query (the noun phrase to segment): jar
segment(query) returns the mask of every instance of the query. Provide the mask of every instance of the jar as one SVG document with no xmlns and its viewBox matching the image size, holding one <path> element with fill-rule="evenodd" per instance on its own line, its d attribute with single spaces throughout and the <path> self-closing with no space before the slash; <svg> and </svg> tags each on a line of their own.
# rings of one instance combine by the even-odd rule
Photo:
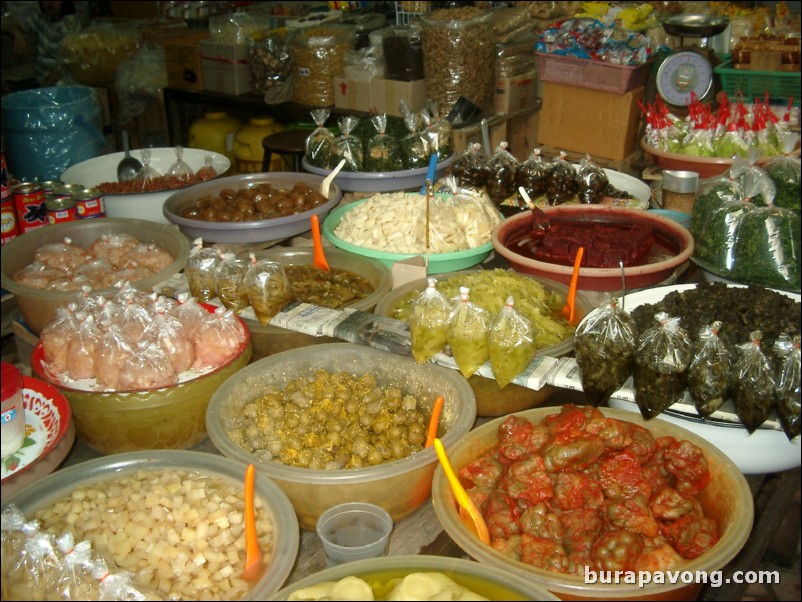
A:
<svg viewBox="0 0 802 602">
<path fill-rule="evenodd" d="M 677 211 L 690 215 L 692 215 L 695 202 L 697 189 L 699 180 L 699 173 L 690 171 L 665 170 L 661 173 L 663 178 L 662 185 L 662 208 Z"/>
<path fill-rule="evenodd" d="M 234 165 L 234 137 L 242 122 L 235 117 L 229 116 L 223 111 L 204 112 L 204 117 L 193 122 L 190 127 L 188 135 L 188 147 L 207 150 L 225 155 Z"/>
<path fill-rule="evenodd" d="M 23 398 L 23 389 L 22 374 L 14 365 L 3 361 L 0 375 L 2 379 L 1 385 L 2 399 L 0 406 L 0 415 L 2 419 L 2 436 L 0 440 L 0 455 L 3 459 L 16 452 L 23 444 L 25 437 L 25 414 Z"/>
</svg>

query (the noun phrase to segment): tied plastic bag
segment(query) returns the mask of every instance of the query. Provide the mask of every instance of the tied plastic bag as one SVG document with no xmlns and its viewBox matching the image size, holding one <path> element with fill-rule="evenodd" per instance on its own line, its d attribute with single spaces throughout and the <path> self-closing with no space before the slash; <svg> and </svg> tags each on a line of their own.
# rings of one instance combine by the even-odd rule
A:
<svg viewBox="0 0 802 602">
<path fill-rule="evenodd" d="M 377 132 L 369 141 L 367 147 L 367 155 L 365 161 L 365 165 L 368 172 L 387 172 L 401 170 L 403 166 L 403 162 L 399 150 L 399 146 L 396 140 L 390 136 L 386 134 L 387 120 L 387 114 L 382 114 L 371 117 L 371 123 L 375 128 Z"/>
<path fill-rule="evenodd" d="M 657 325 L 643 332 L 639 337 L 635 360 L 634 376 L 635 400 L 644 418 L 648 420 L 658 415 L 673 404 L 683 399 L 687 381 L 687 371 L 691 358 L 691 342 L 686 332 L 679 324 L 679 318 L 671 317 L 665 312 L 660 312 L 655 315 Z"/>
<path fill-rule="evenodd" d="M 217 296 L 216 285 L 216 272 L 220 259 L 219 252 L 211 247 L 204 248 L 202 238 L 198 238 L 193 241 L 193 247 L 190 252 L 184 271 L 191 295 L 202 302 L 208 302 Z"/>
<path fill-rule="evenodd" d="M 76 335 L 68 344 L 67 370 L 70 378 L 78 380 L 92 378 L 94 374 L 94 362 L 95 350 L 101 334 L 93 315 L 80 312 L 77 318 L 79 323 Z"/>
<path fill-rule="evenodd" d="M 775 184 L 776 193 L 773 203 L 778 207 L 793 210 L 799 213 L 802 196 L 802 160 L 799 155 L 793 156 L 792 153 L 799 141 L 799 133 L 785 132 L 779 135 L 783 150 L 783 155 L 771 158 L 762 167 Z"/>
<path fill-rule="evenodd" d="M 143 339 L 136 346 L 132 353 L 126 360 L 121 369 L 118 384 L 119 390 L 126 391 L 165 387 L 174 385 L 178 383 L 178 378 L 167 355 L 158 343 L 153 342 Z"/>
<path fill-rule="evenodd" d="M 560 152 L 559 156 L 554 159 L 549 165 L 549 178 L 546 191 L 546 195 L 549 205 L 558 205 L 570 200 L 574 197 L 577 191 L 576 172 L 572 164 L 565 160 L 566 153 Z"/>
<path fill-rule="evenodd" d="M 483 189 L 487 181 L 489 172 L 488 165 L 488 159 L 480 143 L 471 143 L 456 159 L 452 167 L 452 172 L 460 188 L 470 188 Z"/>
<path fill-rule="evenodd" d="M 254 254 L 249 253 L 250 265 L 244 278 L 244 282 L 248 297 L 255 314 L 261 324 L 266 326 L 275 315 L 288 304 L 294 300 L 294 294 L 288 278 L 283 267 L 280 263 L 266 259 L 257 260 Z"/>
<path fill-rule="evenodd" d="M 730 389 L 731 367 L 729 353 L 726 347 L 718 335 L 722 325 L 721 321 L 715 321 L 700 330 L 698 340 L 693 343 L 691 363 L 688 368 L 687 379 L 687 385 L 695 406 L 700 415 L 706 417 L 718 410 L 728 397 Z"/>
<path fill-rule="evenodd" d="M 609 180 L 604 170 L 593 161 L 588 154 L 580 162 L 576 178 L 578 188 L 577 192 L 580 203 L 593 204 L 597 204 L 601 202 L 609 184 Z"/>
<path fill-rule="evenodd" d="M 346 162 L 343 167 L 343 171 L 363 171 L 364 167 L 364 152 L 361 140 L 351 132 L 358 126 L 359 119 L 354 116 L 346 116 L 339 119 L 338 123 L 341 131 L 341 135 L 335 138 L 332 145 L 332 160 L 333 164 L 337 164 L 344 158 Z"/>
<path fill-rule="evenodd" d="M 800 335 L 795 335 L 793 340 L 787 335 L 783 334 L 775 341 L 774 348 L 776 354 L 780 360 L 780 365 L 776 379 L 777 395 L 775 399 L 775 410 L 780 420 L 781 425 L 789 440 L 799 436 L 802 423 L 802 401 L 800 395 Z"/>
<path fill-rule="evenodd" d="M 495 153 L 488 163 L 488 174 L 485 188 L 491 200 L 498 205 L 500 205 L 511 196 L 515 195 L 516 189 L 516 174 L 518 166 L 518 160 L 507 150 L 508 146 L 508 142 L 501 142 L 496 149 Z"/>
<path fill-rule="evenodd" d="M 317 126 L 317 127 L 307 138 L 305 142 L 305 152 L 307 158 L 313 165 L 327 169 L 332 168 L 334 164 L 333 157 L 333 152 L 335 136 L 330 130 L 325 127 L 325 123 L 330 115 L 330 109 L 315 109 L 311 111 L 311 115 Z"/>
<path fill-rule="evenodd" d="M 423 123 L 423 119 L 421 113 L 410 113 L 404 116 L 404 123 L 409 133 L 402 137 L 399 144 L 404 163 L 405 169 L 413 169 L 424 168 L 428 166 L 429 158 L 432 152 L 428 138 L 421 130 Z"/>
<path fill-rule="evenodd" d="M 535 148 L 529 158 L 528 158 L 518 166 L 516 173 L 516 183 L 518 187 L 523 187 L 532 201 L 546 194 L 549 178 L 549 170 L 548 165 L 541 155 L 541 149 Z M 522 204 L 520 208 L 526 208 Z"/>
<path fill-rule="evenodd" d="M 251 78 L 251 87 L 256 94 L 263 94 L 266 104 L 277 104 L 287 102 L 292 98 L 292 63 L 285 37 L 279 34 L 270 34 L 266 32 L 259 32 L 252 35 L 249 41 L 249 62 Z"/>
<path fill-rule="evenodd" d="M 247 259 L 237 257 L 232 253 L 227 253 L 222 255 L 221 262 L 217 265 L 215 280 L 217 295 L 225 307 L 237 313 L 250 306 L 245 284 L 245 275 L 250 265 Z"/>
<path fill-rule="evenodd" d="M 443 161 L 451 156 L 453 152 L 452 143 L 452 127 L 446 116 L 440 112 L 438 103 L 433 100 L 429 100 L 428 105 L 430 116 L 424 132 L 429 141 L 430 149 L 437 154 L 439 163 Z"/>
<path fill-rule="evenodd" d="M 735 382 L 733 389 L 733 400 L 736 412 L 747 431 L 751 434 L 768 418 L 775 405 L 776 387 L 771 363 L 760 347 L 762 336 L 761 331 L 753 331 L 750 336 L 750 341 L 739 346 L 741 353 L 734 367 Z"/>
<path fill-rule="evenodd" d="M 117 390 L 121 371 L 123 366 L 133 352 L 130 341 L 121 331 L 117 324 L 111 324 L 108 329 L 101 337 L 95 352 L 94 361 L 95 377 L 98 384 L 108 390 Z"/>
<path fill-rule="evenodd" d="M 504 307 L 492 318 L 489 326 L 487 340 L 489 358 L 494 377 L 499 387 L 503 389 L 508 384 L 529 365 L 534 356 L 536 349 L 533 337 L 533 328 L 531 322 L 515 309 L 513 296 L 508 296 Z"/>
<path fill-rule="evenodd" d="M 757 165 L 757 160 L 761 157 L 754 148 L 750 150 L 747 160 L 749 165 L 739 179 L 747 197 L 755 204 L 765 206 L 769 204 L 773 204 L 776 193 L 774 183 L 766 171 Z"/>
<path fill-rule="evenodd" d="M 489 352 L 487 340 L 488 329 L 491 315 L 487 310 L 469 301 L 469 288 L 462 286 L 460 290 L 460 297 L 450 317 L 447 332 L 447 340 L 458 368 L 465 378 L 472 376 L 489 357 Z"/>
<path fill-rule="evenodd" d="M 75 317 L 76 303 L 70 303 L 66 306 L 58 307 L 56 311 L 55 318 L 42 329 L 40 336 L 46 369 L 52 376 L 57 376 L 67 370 L 69 341 L 75 337 L 78 327 L 78 322 Z"/>
<path fill-rule="evenodd" d="M 437 279 L 430 276 L 427 288 L 417 297 L 413 301 L 410 308 L 409 323 L 413 358 L 420 364 L 426 362 L 445 347 L 448 336 L 447 332 L 451 308 L 449 300 L 436 289 Z"/>
<path fill-rule="evenodd" d="M 609 298 L 602 304 L 597 312 L 592 312 L 579 325 L 574 333 L 574 343 L 575 355 L 584 393 L 588 402 L 595 407 L 604 404 L 615 391 L 621 387 L 633 371 L 635 354 L 638 338 L 637 329 L 633 318 L 618 307 L 618 298 Z"/>
</svg>

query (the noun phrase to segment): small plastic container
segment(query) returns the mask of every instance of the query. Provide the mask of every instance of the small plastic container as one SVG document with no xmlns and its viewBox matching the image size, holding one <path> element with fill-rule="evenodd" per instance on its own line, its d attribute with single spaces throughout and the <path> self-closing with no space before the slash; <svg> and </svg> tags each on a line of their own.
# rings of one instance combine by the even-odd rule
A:
<svg viewBox="0 0 802 602">
<path fill-rule="evenodd" d="M 374 504 L 358 502 L 349 502 L 333 506 L 321 514 L 317 521 L 316 530 L 322 542 L 327 559 L 327 566 L 331 567 L 348 562 L 378 557 L 386 555 L 393 526 L 393 519 L 386 510 Z"/>
<path fill-rule="evenodd" d="M 0 440 L 0 456 L 4 458 L 14 453 L 21 447 L 25 437 L 25 414 L 22 391 L 23 386 L 21 373 L 12 363 L 2 362 L 2 399 L 0 405 L 0 414 L 2 421 L 2 436 Z"/>
</svg>

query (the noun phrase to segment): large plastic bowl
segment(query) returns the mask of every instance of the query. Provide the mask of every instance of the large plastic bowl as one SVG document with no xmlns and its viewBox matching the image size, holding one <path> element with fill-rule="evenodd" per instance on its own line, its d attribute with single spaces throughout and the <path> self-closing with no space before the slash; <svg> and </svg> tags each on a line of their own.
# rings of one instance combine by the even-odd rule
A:
<svg viewBox="0 0 802 602">
<path fill-rule="evenodd" d="M 386 585 L 390 580 L 400 580 L 411 574 L 435 572 L 443 574 L 461 586 L 490 600 L 559 600 L 540 585 L 504 570 L 463 559 L 429 555 L 402 555 L 400 556 L 387 556 L 351 562 L 323 570 L 284 587 L 271 599 L 276 600 L 288 600 L 291 595 L 298 590 L 316 586 L 324 582 L 337 581 L 350 576 L 358 577 L 370 584 Z M 375 599 L 387 599 L 379 597 Z"/>
<path fill-rule="evenodd" d="M 316 175 L 290 172 L 265 172 L 260 173 L 225 177 L 202 183 L 174 193 L 165 201 L 163 208 L 164 215 L 168 221 L 177 225 L 185 235 L 191 239 L 200 237 L 206 242 L 231 243 L 255 243 L 282 240 L 309 231 L 311 227 L 310 219 L 315 213 L 321 220 L 338 204 L 342 197 L 342 190 L 335 181 L 331 183 L 327 202 L 307 211 L 283 217 L 262 220 L 235 222 L 221 222 L 190 219 L 182 216 L 183 211 L 192 206 L 202 197 L 218 195 L 225 188 L 238 190 L 266 183 L 283 190 L 291 190 L 296 183 L 303 183 L 318 191 L 324 178 Z"/>
<path fill-rule="evenodd" d="M 62 469 L 34 483 L 7 500 L 7 504 L 15 504 L 25 515 L 28 520 L 39 510 L 52 505 L 56 500 L 69 495 L 77 488 L 112 479 L 141 470 L 184 470 L 204 475 L 220 477 L 242 487 L 246 466 L 230 459 L 214 454 L 190 451 L 158 450 L 143 452 L 133 452 L 95 459 Z M 281 490 L 257 467 L 255 482 L 255 495 L 263 500 L 264 506 L 258 512 L 267 511 L 274 528 L 274 546 L 264 573 L 244 599 L 257 600 L 266 600 L 281 587 L 292 570 L 299 549 L 299 533 L 297 521 L 290 502 Z M 168 562 L 163 558 L 153 557 L 154 566 Z M 244 562 L 237 569 L 242 570 Z"/>
<path fill-rule="evenodd" d="M 290 381 L 320 369 L 330 372 L 346 372 L 356 375 L 371 374 L 381 387 L 397 386 L 403 392 L 415 395 L 428 412 L 440 394 L 445 397 L 438 434 L 447 450 L 472 428 L 476 415 L 474 394 L 463 377 L 454 370 L 433 365 L 420 366 L 411 358 L 352 343 L 333 343 L 287 351 L 257 361 L 241 370 L 222 385 L 213 395 L 207 411 L 206 424 L 210 439 L 223 454 L 246 463 L 254 463 L 283 489 L 292 502 L 302 528 L 314 531 L 318 515 L 333 505 L 349 501 L 370 502 L 385 508 L 396 522 L 411 514 L 429 498 L 432 478 L 437 460 L 434 448 L 430 447 L 404 458 L 368 467 L 350 469 L 320 470 L 293 467 L 277 462 L 263 461 L 238 446 L 227 434 L 228 426 L 242 414 L 245 405 L 263 396 L 272 387 L 282 388 Z"/>
<path fill-rule="evenodd" d="M 336 177 L 336 181 L 344 191 L 363 192 L 387 192 L 411 189 L 419 189 L 426 182 L 428 167 L 388 172 L 357 172 L 341 171 Z M 331 169 L 325 169 L 312 165 L 305 155 L 302 160 L 302 166 L 305 171 L 324 177 L 331 173 Z M 456 156 L 452 155 L 437 164 L 435 171 L 435 179 L 439 179 L 453 162 Z"/>
<path fill-rule="evenodd" d="M 713 479 L 698 497 L 705 514 L 718 522 L 720 540 L 714 547 L 694 560 L 673 568 L 695 574 L 699 571 L 709 575 L 714 571 L 722 569 L 737 555 L 748 539 L 754 519 L 753 499 L 748 483 L 737 467 L 716 447 L 688 430 L 656 418 L 647 422 L 640 417 L 626 411 L 602 408 L 601 412 L 606 416 L 631 422 L 647 428 L 655 437 L 669 436 L 690 441 L 703 450 Z M 460 548 L 480 562 L 509 571 L 536 582 L 562 599 L 663 600 L 695 600 L 702 586 L 702 581 L 687 584 L 679 580 L 673 584 L 666 578 L 664 584 L 650 583 L 641 588 L 634 583 L 586 583 L 583 575 L 573 575 L 550 572 L 516 560 L 481 542 L 468 526 L 461 521 L 454 496 L 442 470 L 437 468 L 431 489 L 435 513 L 445 530 Z M 498 444 L 497 429 L 507 417 L 501 417 L 487 423 L 467 434 L 448 454 L 455 472 Z M 560 408 L 534 408 L 517 414 L 538 425 L 548 415 L 560 412 Z"/>
<path fill-rule="evenodd" d="M 691 233 L 677 222 L 649 211 L 611 206 L 587 205 L 559 205 L 542 209 L 548 217 L 558 217 L 581 221 L 591 221 L 619 223 L 638 223 L 653 228 L 661 256 L 657 261 L 638 266 L 625 267 L 623 273 L 627 290 L 643 288 L 657 284 L 670 277 L 690 259 L 694 248 L 694 241 Z M 531 228 L 531 213 L 527 211 L 508 218 L 495 228 L 491 241 L 497 253 L 506 259 L 515 270 L 566 284 L 570 283 L 574 266 L 556 264 L 532 259 L 510 248 L 509 242 L 514 235 Z M 585 291 L 620 291 L 622 287 L 622 272 L 620 266 L 608 268 L 598 268 L 580 267 L 577 289 Z"/>
<path fill-rule="evenodd" d="M 128 234 L 147 244 L 154 243 L 169 252 L 176 259 L 167 268 L 152 276 L 132 283 L 137 289 L 150 292 L 154 286 L 167 280 L 183 269 L 189 255 L 189 240 L 172 227 L 144 220 L 121 218 L 100 218 L 71 221 L 39 228 L 13 239 L 4 245 L 0 254 L 2 259 L 1 274 L 2 288 L 14 295 L 27 326 L 37 335 L 55 316 L 57 308 L 64 306 L 82 291 L 52 291 L 33 288 L 19 284 L 13 280 L 13 275 L 19 270 L 33 262 L 36 250 L 47 244 L 63 242 L 65 237 L 71 239 L 75 245 L 88 247 L 104 234 Z M 114 288 L 93 289 L 93 293 L 109 295 L 114 292 Z"/>
<path fill-rule="evenodd" d="M 163 205 L 166 200 L 177 189 L 161 190 L 163 191 L 104 195 L 105 210 L 108 217 L 144 219 L 159 223 L 170 224 L 163 214 Z M 117 167 L 121 159 L 125 156 L 125 152 L 117 152 L 83 161 L 71 166 L 62 173 L 60 179 L 67 184 L 78 184 L 91 188 L 106 182 L 117 182 Z M 231 162 L 225 155 L 208 150 L 184 148 L 182 158 L 195 172 L 205 166 L 206 157 L 211 157 L 213 166 L 220 177 L 230 169 Z M 160 175 L 165 175 L 176 160 L 175 148 L 152 148 L 150 164 Z M 140 152 L 132 149 L 131 156 L 141 160 Z"/>
<path fill-rule="evenodd" d="M 538 391 L 511 382 L 505 388 L 500 388 L 494 379 L 475 374 L 467 379 L 475 394 L 477 407 L 477 415 L 482 417 L 497 416 L 528 409 L 545 402 L 557 390 L 552 385 L 545 385 Z M 392 317 L 395 312 L 414 291 L 421 292 L 428 286 L 428 278 L 421 278 L 402 285 L 388 292 L 379 302 L 374 311 L 378 316 Z M 538 355 L 550 357 L 560 357 L 573 351 L 573 335 L 561 343 L 537 350 Z M 567 296 L 568 286 L 546 279 L 530 276 L 544 285 L 546 291 L 560 293 L 563 299 Z M 581 319 L 595 308 L 583 294 L 578 292 L 576 296 L 576 310 Z M 436 276 L 440 283 L 470 272 L 471 271 L 440 273 Z"/>
<path fill-rule="evenodd" d="M 334 248 L 325 247 L 325 254 L 330 267 L 349 271 L 360 275 L 367 279 L 374 287 L 374 293 L 347 306 L 352 309 L 371 312 L 380 300 L 392 289 L 392 276 L 388 268 L 379 261 Z M 291 349 L 312 345 L 335 342 L 337 340 L 329 337 L 318 337 L 270 325 L 264 326 L 256 319 L 245 319 L 250 330 L 253 348 L 253 360 Z M 272 247 L 272 248 L 254 253 L 257 258 L 274 260 L 285 266 L 300 265 L 312 265 L 314 251 L 310 248 L 298 247 Z"/>
</svg>

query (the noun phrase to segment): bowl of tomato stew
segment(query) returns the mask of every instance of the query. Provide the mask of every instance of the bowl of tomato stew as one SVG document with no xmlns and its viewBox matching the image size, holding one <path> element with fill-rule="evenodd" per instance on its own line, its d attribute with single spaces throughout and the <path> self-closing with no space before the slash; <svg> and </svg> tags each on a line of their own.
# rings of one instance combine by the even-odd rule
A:
<svg viewBox="0 0 802 602">
<path fill-rule="evenodd" d="M 537 408 L 501 417 L 472 430 L 449 450 L 449 458 L 462 483 L 483 514 L 491 536 L 491 545 L 483 544 L 461 517 L 453 494 L 440 467 L 434 474 L 432 496 L 435 513 L 450 537 L 474 559 L 529 577 L 562 599 L 696 599 L 703 583 L 697 576 L 721 569 L 744 547 L 752 527 L 754 510 L 751 492 L 743 474 L 721 451 L 686 429 L 656 418 L 648 422 L 626 411 L 567 405 L 560 407 Z M 696 577 L 689 583 L 679 579 L 672 583 L 662 571 L 688 571 Z"/>
</svg>

